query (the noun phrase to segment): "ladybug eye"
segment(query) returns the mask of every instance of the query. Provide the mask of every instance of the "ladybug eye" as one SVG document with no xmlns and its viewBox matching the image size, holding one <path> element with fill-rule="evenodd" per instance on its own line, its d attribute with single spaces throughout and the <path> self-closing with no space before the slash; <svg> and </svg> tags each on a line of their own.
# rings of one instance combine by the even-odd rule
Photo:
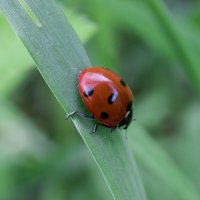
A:
<svg viewBox="0 0 200 200">
<path fill-rule="evenodd" d="M 121 78 L 120 82 L 125 88 L 126 86 L 126 84 Z"/>
<path fill-rule="evenodd" d="M 85 97 L 92 96 L 92 95 L 94 91 L 91 87 L 90 87 L 86 88 L 86 90 L 84 91 L 84 95 Z"/>
</svg>

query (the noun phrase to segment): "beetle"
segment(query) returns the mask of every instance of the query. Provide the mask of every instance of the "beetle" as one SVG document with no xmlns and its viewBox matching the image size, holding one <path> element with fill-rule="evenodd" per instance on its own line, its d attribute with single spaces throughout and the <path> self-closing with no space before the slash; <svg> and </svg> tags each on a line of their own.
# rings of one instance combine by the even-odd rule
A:
<svg viewBox="0 0 200 200">
<path fill-rule="evenodd" d="M 92 134 L 96 132 L 98 125 L 103 126 L 111 129 L 112 131 L 118 128 L 121 129 L 127 129 L 130 124 L 132 120 L 133 112 L 133 105 L 134 97 L 130 88 L 121 77 L 112 71 L 106 68 L 98 66 L 94 66 L 96 67 L 86 68 L 81 71 L 78 77 L 78 87 L 80 95 L 85 106 L 91 114 L 87 116 L 81 112 L 77 111 L 72 112 L 67 115 L 66 120 L 74 115 L 78 115 L 91 120 L 95 119 L 96 121 L 95 125 L 93 129 Z"/>
</svg>

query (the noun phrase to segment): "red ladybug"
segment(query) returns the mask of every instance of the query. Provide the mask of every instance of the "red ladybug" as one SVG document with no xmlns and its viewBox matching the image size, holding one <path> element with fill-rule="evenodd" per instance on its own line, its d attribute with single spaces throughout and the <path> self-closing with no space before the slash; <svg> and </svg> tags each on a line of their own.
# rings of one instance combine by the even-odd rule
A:
<svg viewBox="0 0 200 200">
<path fill-rule="evenodd" d="M 87 68 L 80 72 L 78 79 L 78 86 L 81 97 L 85 106 L 91 114 L 91 116 L 87 116 L 81 112 L 75 111 L 67 115 L 66 119 L 76 114 L 82 117 L 92 119 L 96 119 L 97 122 L 94 127 L 92 133 L 96 132 L 98 124 L 99 125 L 111 128 L 111 131 L 117 129 L 115 128 L 127 129 L 129 125 L 132 120 L 132 106 L 134 98 L 132 93 L 130 89 L 126 83 L 116 74 L 108 69 L 101 67 L 96 66 L 91 68 Z"/>
</svg>

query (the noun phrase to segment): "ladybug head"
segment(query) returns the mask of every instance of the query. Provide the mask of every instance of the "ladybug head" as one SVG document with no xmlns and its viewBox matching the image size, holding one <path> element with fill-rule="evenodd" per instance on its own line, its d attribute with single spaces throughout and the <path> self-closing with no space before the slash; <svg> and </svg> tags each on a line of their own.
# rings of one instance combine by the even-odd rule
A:
<svg viewBox="0 0 200 200">
<path fill-rule="evenodd" d="M 123 129 L 127 129 L 131 122 L 132 121 L 133 111 L 131 108 L 127 113 L 125 117 L 120 123 L 118 126 L 118 127 Z"/>
</svg>

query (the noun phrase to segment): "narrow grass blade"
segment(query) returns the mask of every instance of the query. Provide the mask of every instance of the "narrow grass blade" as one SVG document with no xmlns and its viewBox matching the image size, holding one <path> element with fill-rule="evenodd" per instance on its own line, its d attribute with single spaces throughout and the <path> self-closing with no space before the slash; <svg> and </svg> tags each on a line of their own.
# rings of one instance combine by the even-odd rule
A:
<svg viewBox="0 0 200 200">
<path fill-rule="evenodd" d="M 165 32 L 167 38 L 173 48 L 177 53 L 177 56 L 182 64 L 182 66 L 185 70 L 189 76 L 190 76 L 195 88 L 197 88 L 199 92 L 200 90 L 200 77 L 199 72 L 200 74 L 199 62 L 200 64 L 199 54 L 194 47 L 190 40 L 186 39 L 186 38 L 180 26 L 175 22 L 167 8 L 163 2 L 164 1 L 152 0 L 145 0 L 145 1 L 152 11 L 160 24 L 160 26 Z"/>
<path fill-rule="evenodd" d="M 15 35 L 2 15 L 0 15 L 0 27 L 1 25 L 0 34 L 0 73 L 0 98 L 6 98 L 24 79 L 29 71 L 34 68 L 34 63 L 27 51 L 21 42 Z M 70 9 L 65 9 L 66 15 L 68 16 L 69 20 L 74 28 L 77 32 L 82 42 L 86 42 L 93 36 L 97 29 L 96 25 L 80 13 L 78 14 L 74 11 Z M 12 54 L 12 59 L 10 58 Z"/>
<path fill-rule="evenodd" d="M 103 7 L 103 12 L 111 18 L 114 24 L 129 30 L 133 31 L 137 36 L 141 38 L 158 52 L 158 54 L 163 56 L 163 59 L 174 61 L 181 63 L 181 67 L 185 70 L 186 74 L 190 79 L 194 86 L 199 93 L 200 90 L 200 70 L 199 66 L 200 60 L 199 54 L 200 50 L 200 46 L 199 31 L 191 26 L 191 24 L 187 24 L 185 19 L 179 20 L 175 19 L 171 14 L 166 7 L 162 2 L 157 0 L 129 1 L 107 0 L 99 0 L 99 4 Z"/>
<path fill-rule="evenodd" d="M 164 196 L 164 193 L 168 193 L 165 191 L 169 191 L 168 198 L 171 194 L 173 197 L 173 199 L 192 200 L 198 200 L 200 197 L 198 190 L 191 180 L 187 176 L 173 161 L 167 153 L 156 143 L 140 125 L 135 122 L 129 129 L 133 132 L 129 136 L 130 145 L 132 150 L 135 155 L 140 166 L 147 175 L 143 174 L 144 180 L 147 176 L 150 180 L 151 178 L 150 184 L 154 183 L 153 186 L 157 185 L 158 188 L 156 188 L 155 194 L 159 196 L 159 193 Z M 156 185 L 155 183 L 157 179 L 158 183 Z M 155 191 L 155 187 L 151 189 Z M 153 197 L 156 199 L 160 199 L 157 197 Z M 142 145 L 145 148 L 141 148 Z"/>
</svg>

